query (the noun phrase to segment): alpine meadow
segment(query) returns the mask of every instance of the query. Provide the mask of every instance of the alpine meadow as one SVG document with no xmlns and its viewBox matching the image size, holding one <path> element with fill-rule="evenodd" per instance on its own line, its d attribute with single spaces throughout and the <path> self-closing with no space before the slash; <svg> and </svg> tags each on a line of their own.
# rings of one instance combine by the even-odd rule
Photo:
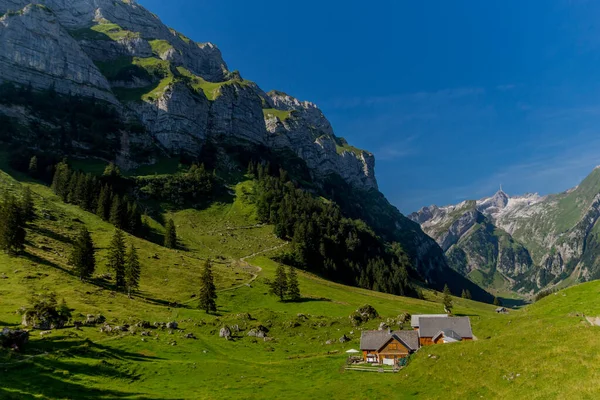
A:
<svg viewBox="0 0 600 400">
<path fill-rule="evenodd" d="M 501 189 L 493 196 L 442 207 L 428 206 L 406 216 L 385 197 L 375 174 L 375 154 L 355 147 L 336 133 L 319 106 L 276 90 L 267 92 L 228 65 L 215 44 L 198 42 L 161 22 L 161 18 L 133 0 L 0 0 L 0 367 L 0 399 L 410 399 L 592 399 L 600 397 L 600 303 L 599 262 L 600 172 L 596 169 L 578 186 L 559 194 L 510 196 Z M 383 107 L 393 101 L 432 101 L 439 112 L 444 106 L 438 95 L 371 97 L 367 107 Z M 436 115 L 419 109 L 405 121 Z M 400 155 L 388 150 L 383 166 Z M 340 116 L 345 105 L 326 105 Z M 193 3 L 209 12 L 215 5 Z M 403 185 L 404 170 L 393 184 Z M 287 50 L 270 46 L 271 54 Z"/>
</svg>

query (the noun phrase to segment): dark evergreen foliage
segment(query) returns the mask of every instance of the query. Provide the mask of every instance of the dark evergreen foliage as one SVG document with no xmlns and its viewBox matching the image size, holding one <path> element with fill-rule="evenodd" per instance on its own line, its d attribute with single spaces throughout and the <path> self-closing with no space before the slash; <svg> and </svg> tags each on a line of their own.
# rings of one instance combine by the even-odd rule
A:
<svg viewBox="0 0 600 400">
<path fill-rule="evenodd" d="M 443 292 L 443 304 L 446 310 L 449 312 L 452 310 L 453 306 L 452 294 L 448 286 L 449 285 L 445 285 Z"/>
<path fill-rule="evenodd" d="M 288 288 L 287 291 L 287 296 L 289 300 L 294 302 L 300 300 L 301 296 L 298 279 L 297 273 L 294 267 L 289 267 L 287 275 L 288 280 L 287 284 Z"/>
<path fill-rule="evenodd" d="M 0 221 L 3 221 L 0 225 L 0 248 L 12 255 L 18 254 L 24 250 L 25 238 L 26 238 L 25 223 L 20 205 L 12 194 L 5 192 L 3 202 L 0 211 Z"/>
<path fill-rule="evenodd" d="M 94 245 L 89 231 L 83 226 L 79 235 L 75 241 L 70 258 L 70 263 L 73 265 L 75 274 L 83 281 L 89 279 L 95 271 L 95 266 L 96 266 Z"/>
<path fill-rule="evenodd" d="M 206 260 L 202 273 L 201 278 L 199 294 L 199 308 L 204 310 L 207 313 L 216 312 L 217 308 L 216 305 L 216 301 L 217 297 L 212 270 L 212 266 L 210 260 Z"/>
<path fill-rule="evenodd" d="M 121 230 L 117 229 L 110 243 L 108 250 L 108 257 L 107 264 L 108 268 L 114 272 L 115 276 L 115 286 L 117 290 L 124 290 L 126 285 L 125 278 L 126 250 L 125 240 L 123 232 Z"/>
<path fill-rule="evenodd" d="M 166 228 L 164 242 L 164 246 L 168 248 L 174 249 L 177 248 L 177 237 L 176 228 L 173 220 L 172 219 L 168 219 L 166 223 Z"/>
<path fill-rule="evenodd" d="M 23 195 L 20 206 L 21 210 L 22 218 L 24 223 L 30 222 L 34 220 L 36 215 L 35 212 L 35 208 L 32 196 L 31 190 L 27 185 L 23 190 Z"/>
<path fill-rule="evenodd" d="M 285 267 L 283 265 L 279 264 L 275 272 L 275 276 L 274 280 L 270 282 L 270 293 L 279 297 L 280 301 L 283 301 L 288 293 L 288 280 L 287 275 L 285 271 Z"/>
<path fill-rule="evenodd" d="M 141 272 L 141 265 L 138 258 L 137 251 L 133 244 L 131 244 L 130 249 L 127 255 L 125 263 L 124 275 L 125 281 L 125 287 L 128 294 L 129 298 L 131 298 L 131 294 L 138 289 Z"/>
<path fill-rule="evenodd" d="M 259 179 L 255 196 L 258 217 L 261 221 L 274 224 L 276 236 L 292 242 L 292 250 L 282 257 L 283 262 L 317 273 L 327 278 L 343 283 L 400 295 L 415 296 L 416 292 L 409 282 L 410 261 L 399 244 L 386 245 L 363 221 L 345 218 L 338 206 L 334 203 L 324 201 L 303 190 L 299 189 L 280 172 L 277 176 L 270 176 L 271 168 L 269 164 L 259 163 L 256 168 Z"/>
</svg>

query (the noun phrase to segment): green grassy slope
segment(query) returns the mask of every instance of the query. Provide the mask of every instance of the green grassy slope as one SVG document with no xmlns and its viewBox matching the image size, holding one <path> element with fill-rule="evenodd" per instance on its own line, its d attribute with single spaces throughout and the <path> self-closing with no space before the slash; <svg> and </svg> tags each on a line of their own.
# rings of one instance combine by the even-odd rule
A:
<svg viewBox="0 0 600 400">
<path fill-rule="evenodd" d="M 251 189 L 251 181 L 238 185 L 234 203 L 215 204 L 203 211 L 187 210 L 173 214 L 185 250 L 168 250 L 147 241 L 129 237 L 139 249 L 143 270 L 140 295 L 131 300 L 102 284 L 83 284 L 70 274 L 66 259 L 70 240 L 80 223 L 88 226 L 99 249 L 97 275 L 104 273 L 105 248 L 112 234 L 112 227 L 78 208 L 61 203 L 46 187 L 30 182 L 39 212 L 58 220 L 39 218 L 29 231 L 28 257 L 11 258 L 0 254 L 0 286 L 0 326 L 19 324 L 20 318 L 14 311 L 27 303 L 27 293 L 53 290 L 80 314 L 103 313 L 111 324 L 135 323 L 140 320 L 167 322 L 177 320 L 182 331 L 152 330 L 149 337 L 128 333 L 112 335 L 100 333 L 97 327 L 67 328 L 43 337 L 33 330 L 31 342 L 24 354 L 0 353 L 0 398 L 109 399 L 286 398 L 481 398 L 595 398 L 600 392 L 597 383 L 598 329 L 585 324 L 577 314 L 600 315 L 600 303 L 592 301 L 600 295 L 600 284 L 590 283 L 552 295 L 527 309 L 497 316 L 490 305 L 455 298 L 455 314 L 470 315 L 477 341 L 422 349 L 398 375 L 344 371 L 345 350 L 359 347 L 360 330 L 351 326 L 348 315 L 365 302 L 376 307 L 383 319 L 369 322 L 364 328 L 376 328 L 382 320 L 403 313 L 440 313 L 442 295 L 426 291 L 426 300 L 399 297 L 336 284 L 305 273 L 298 274 L 304 301 L 297 303 L 281 303 L 268 293 L 265 279 L 273 276 L 276 264 L 267 257 L 272 250 L 286 245 L 272 235 L 272 227 L 256 225 L 253 208 L 245 199 L 245 192 Z M 192 295 L 198 288 L 198 271 L 203 259 L 219 257 L 215 266 L 219 312 L 215 317 L 198 310 Z M 270 329 L 270 342 L 246 336 L 244 332 L 260 323 Z M 239 325 L 242 330 L 231 342 L 217 336 L 222 325 Z M 0 186 L 19 192 L 20 184 L 5 174 L 0 174 Z M 344 334 L 353 340 L 342 345 L 336 340 Z M 193 333 L 198 339 L 184 339 L 185 333 Z M 562 377 L 560 385 L 555 384 L 557 373 Z"/>
</svg>

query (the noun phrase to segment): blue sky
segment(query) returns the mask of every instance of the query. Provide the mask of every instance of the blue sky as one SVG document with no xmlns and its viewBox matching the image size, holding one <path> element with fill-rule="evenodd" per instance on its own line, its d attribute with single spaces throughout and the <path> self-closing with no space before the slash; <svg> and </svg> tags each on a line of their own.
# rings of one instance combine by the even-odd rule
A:
<svg viewBox="0 0 600 400">
<path fill-rule="evenodd" d="M 221 49 L 230 68 L 240 70 L 244 78 L 257 82 L 264 90 L 279 89 L 299 98 L 317 103 L 333 124 L 336 134 L 347 138 L 350 143 L 373 152 L 377 159 L 377 176 L 382 192 L 404 213 L 432 204 L 442 205 L 493 194 L 501 183 L 508 194 L 561 192 L 579 183 L 600 161 L 600 3 L 591 0 L 417 1 L 319 1 L 287 2 L 267 0 L 259 1 L 139 0 L 166 23 L 195 40 L 213 42 Z"/>
</svg>

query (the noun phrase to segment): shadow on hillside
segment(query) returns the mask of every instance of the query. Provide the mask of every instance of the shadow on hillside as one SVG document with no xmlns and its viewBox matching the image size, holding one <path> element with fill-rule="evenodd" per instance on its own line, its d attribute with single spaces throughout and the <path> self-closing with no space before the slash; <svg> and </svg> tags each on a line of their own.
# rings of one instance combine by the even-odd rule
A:
<svg viewBox="0 0 600 400">
<path fill-rule="evenodd" d="M 171 302 L 167 300 L 162 299 L 158 299 L 146 296 L 140 295 L 139 294 L 135 296 L 135 297 L 155 305 L 159 305 L 168 307 L 177 308 L 189 309 L 192 308 L 188 305 L 177 302 Z"/>
<path fill-rule="evenodd" d="M 298 303 L 317 302 L 332 302 L 332 300 L 327 298 L 322 297 L 318 298 L 310 297 L 302 297 L 301 299 L 293 301 L 289 300 L 282 301 L 285 303 Z"/>
<path fill-rule="evenodd" d="M 35 225 L 30 228 L 35 232 L 42 236 L 48 237 L 57 241 L 59 241 L 68 244 L 73 244 L 73 239 L 69 237 L 53 231 L 44 227 L 36 226 Z"/>
<path fill-rule="evenodd" d="M 520 308 L 525 306 L 529 304 L 531 304 L 522 299 L 521 299 L 500 298 L 501 303 L 503 307 L 507 308 L 511 308 L 515 307 L 516 308 Z"/>
<path fill-rule="evenodd" d="M 71 271 L 57 264 L 38 255 L 33 253 L 27 252 L 21 254 L 22 257 L 34 263 L 54 268 L 66 273 L 73 276 L 72 271 Z"/>
<path fill-rule="evenodd" d="M 0 330 L 2 330 L 2 328 L 9 327 L 15 327 L 20 325 L 17 323 L 11 323 L 5 322 L 0 320 Z"/>
<path fill-rule="evenodd" d="M 61 341 L 62 337 L 56 337 L 48 340 L 36 341 L 34 347 L 48 351 L 59 351 L 57 356 L 45 356 L 35 357 L 25 362 L 15 363 L 8 366 L 4 365 L 0 393 L 0 398 L 9 399 L 63 398 L 66 394 L 71 399 L 130 398 L 134 397 L 140 399 L 153 400 L 161 398 L 138 393 L 93 388 L 84 382 L 95 381 L 99 378 L 121 381 L 125 384 L 139 380 L 140 376 L 124 368 L 120 368 L 119 362 L 139 362 L 159 360 L 155 357 L 146 357 L 142 355 L 108 347 L 83 340 L 77 341 Z M 76 380 L 71 380 L 71 376 L 76 376 Z M 61 355 L 71 358 L 66 360 Z"/>
</svg>

